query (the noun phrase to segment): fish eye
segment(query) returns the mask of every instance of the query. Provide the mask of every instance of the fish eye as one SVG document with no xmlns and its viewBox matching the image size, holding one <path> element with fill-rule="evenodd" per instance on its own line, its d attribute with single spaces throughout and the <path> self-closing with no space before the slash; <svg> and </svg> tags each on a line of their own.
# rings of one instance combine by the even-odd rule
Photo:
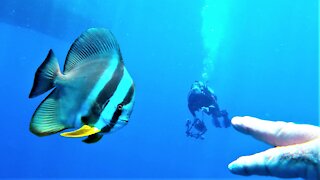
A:
<svg viewBox="0 0 320 180">
<path fill-rule="evenodd" d="M 117 109 L 120 110 L 122 110 L 123 106 L 122 104 L 118 104 L 118 105 Z"/>
</svg>

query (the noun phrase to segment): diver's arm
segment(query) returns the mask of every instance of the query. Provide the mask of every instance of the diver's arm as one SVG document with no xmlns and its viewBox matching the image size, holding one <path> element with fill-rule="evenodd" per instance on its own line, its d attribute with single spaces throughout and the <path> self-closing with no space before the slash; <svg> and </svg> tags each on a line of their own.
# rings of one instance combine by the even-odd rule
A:
<svg viewBox="0 0 320 180">
<path fill-rule="evenodd" d="M 232 124 L 235 129 L 241 132 L 252 136 L 257 139 L 277 147 L 268 149 L 268 150 L 249 156 L 243 156 L 229 164 L 228 168 L 232 173 L 246 176 L 255 174 L 256 175 L 263 175 L 287 178 L 301 177 L 307 179 L 320 179 L 320 128 L 312 125 L 300 125 L 292 123 L 268 121 L 250 117 L 236 117 L 232 119 Z"/>
</svg>

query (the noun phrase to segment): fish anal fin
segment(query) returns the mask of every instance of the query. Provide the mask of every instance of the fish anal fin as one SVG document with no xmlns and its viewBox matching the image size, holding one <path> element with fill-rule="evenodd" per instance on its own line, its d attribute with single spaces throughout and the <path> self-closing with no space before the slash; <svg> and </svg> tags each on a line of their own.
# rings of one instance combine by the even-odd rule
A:
<svg viewBox="0 0 320 180">
<path fill-rule="evenodd" d="M 66 125 L 65 127 L 58 119 L 59 112 L 59 104 L 57 92 L 58 91 L 54 90 L 47 97 L 39 106 L 36 110 L 31 120 L 30 127 L 30 131 L 34 134 L 38 136 L 44 136 L 52 134 L 54 134 L 63 130 L 66 129 Z"/>
<path fill-rule="evenodd" d="M 64 137 L 70 137 L 75 138 L 87 136 L 98 133 L 99 132 L 101 131 L 98 128 L 89 126 L 90 125 L 83 125 L 81 128 L 74 131 L 62 133 L 60 135 Z"/>
<path fill-rule="evenodd" d="M 85 139 L 84 138 L 83 142 L 89 144 L 98 142 L 103 136 L 102 134 L 98 133 L 90 135 Z"/>
</svg>

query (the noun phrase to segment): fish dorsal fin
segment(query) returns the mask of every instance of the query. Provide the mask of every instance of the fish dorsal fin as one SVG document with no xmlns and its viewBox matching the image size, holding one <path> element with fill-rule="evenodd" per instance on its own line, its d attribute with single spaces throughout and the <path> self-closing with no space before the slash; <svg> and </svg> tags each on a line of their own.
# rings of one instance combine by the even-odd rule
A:
<svg viewBox="0 0 320 180">
<path fill-rule="evenodd" d="M 114 36 L 108 29 L 100 28 L 90 28 L 79 36 L 74 42 L 71 47 L 66 58 L 64 69 L 64 73 L 68 72 L 80 64 L 84 62 L 91 61 L 97 59 L 105 59 L 107 62 L 114 54 L 118 55 L 120 62 L 122 59 L 119 46 Z"/>
</svg>

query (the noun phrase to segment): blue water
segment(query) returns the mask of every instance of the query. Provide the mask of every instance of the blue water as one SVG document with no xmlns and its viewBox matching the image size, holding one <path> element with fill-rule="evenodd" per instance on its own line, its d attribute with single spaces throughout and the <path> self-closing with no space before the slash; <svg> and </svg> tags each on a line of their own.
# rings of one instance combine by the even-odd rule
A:
<svg viewBox="0 0 320 180">
<path fill-rule="evenodd" d="M 192 117 L 187 108 L 187 96 L 191 83 L 195 80 L 202 80 L 203 60 L 207 55 L 207 51 L 203 47 L 203 33 L 201 29 L 203 20 L 202 11 L 206 1 L 184 1 L 112 0 L 108 1 L 96 0 L 89 1 L 79 0 L 27 0 L 3 0 L 0 9 L 0 58 L 1 78 L 0 89 L 2 121 L 1 126 L 1 153 L 0 178 L 218 178 L 275 179 L 255 176 L 243 177 L 231 174 L 227 168 L 228 164 L 240 156 L 256 153 L 271 147 L 236 131 L 232 128 L 218 129 L 213 126 L 209 118 L 206 119 L 208 130 L 203 141 L 185 137 L 185 120 Z M 214 69 L 210 73 L 209 84 L 216 92 L 220 106 L 227 109 L 231 116 L 248 115 L 271 120 L 280 120 L 319 125 L 318 118 L 318 26 L 317 1 L 267 0 L 258 1 L 254 0 L 229 1 L 217 1 L 217 10 L 222 2 L 227 3 L 228 11 L 223 17 L 216 13 L 214 19 L 216 24 L 220 17 L 226 25 L 214 58 Z M 120 45 L 126 66 L 133 78 L 136 86 L 136 102 L 129 124 L 124 128 L 112 134 L 106 135 L 100 142 L 90 145 L 82 143 L 80 139 L 69 139 L 56 135 L 39 138 L 29 132 L 29 125 L 32 114 L 45 95 L 32 99 L 27 98 L 32 85 L 35 71 L 42 62 L 50 48 L 54 50 L 61 66 L 72 42 L 80 33 L 91 27 L 104 27 L 110 29 L 116 37 Z"/>
</svg>

